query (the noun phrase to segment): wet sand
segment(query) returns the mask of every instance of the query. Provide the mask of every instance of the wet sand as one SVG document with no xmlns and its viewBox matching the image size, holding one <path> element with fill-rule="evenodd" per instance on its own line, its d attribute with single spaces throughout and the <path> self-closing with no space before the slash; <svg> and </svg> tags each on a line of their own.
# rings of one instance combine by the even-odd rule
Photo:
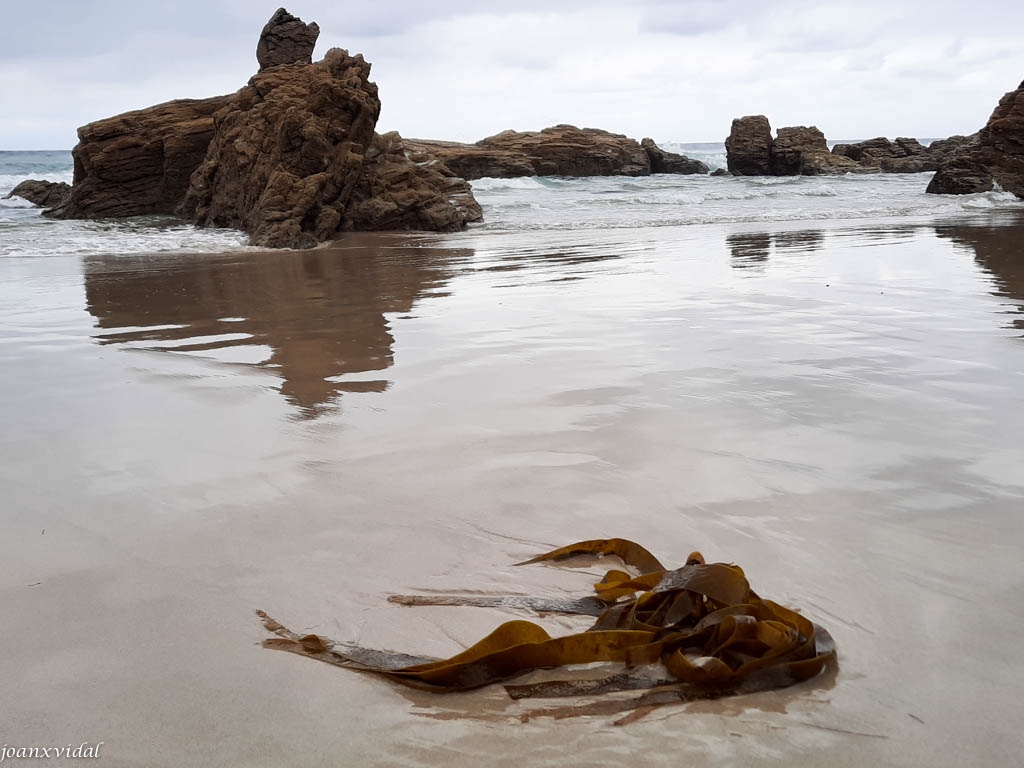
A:
<svg viewBox="0 0 1024 768">
<path fill-rule="evenodd" d="M 1024 678 L 1018 638 L 1024 624 L 1024 222 L 1009 214 L 958 221 L 714 226 L 634 230 L 359 237 L 313 252 L 0 259 L 0 481 L 3 738 L 11 746 L 104 741 L 102 764 L 111 766 L 562 765 L 1010 765 L 1019 759 L 1018 693 Z M 515 614 L 499 609 L 391 606 L 388 594 L 465 591 L 565 596 L 584 593 L 598 569 L 512 568 L 511 564 L 552 546 L 602 536 L 632 537 L 672 564 L 692 550 L 743 566 L 757 592 L 800 609 L 833 632 L 841 657 L 839 673 L 792 689 L 664 708 L 624 728 L 605 716 L 519 722 L 523 708 L 494 689 L 439 698 L 260 647 L 259 607 L 293 628 L 372 646 L 440 656 L 456 652 Z M 548 617 L 544 626 L 565 633 L 581 622 Z"/>
</svg>

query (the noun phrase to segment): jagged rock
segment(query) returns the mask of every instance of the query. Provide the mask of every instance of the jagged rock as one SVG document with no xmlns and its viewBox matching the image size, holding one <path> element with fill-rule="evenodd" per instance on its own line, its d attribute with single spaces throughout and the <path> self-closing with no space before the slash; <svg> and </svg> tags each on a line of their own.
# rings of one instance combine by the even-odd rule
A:
<svg viewBox="0 0 1024 768">
<path fill-rule="evenodd" d="M 651 173 L 660 174 L 679 174 L 688 175 L 709 173 L 709 167 L 704 163 L 681 154 L 668 152 L 659 147 L 652 138 L 642 138 L 641 146 L 649 157 Z"/>
<path fill-rule="evenodd" d="M 254 244 L 272 247 L 305 247 L 329 239 L 342 227 L 345 208 L 362 172 L 364 156 L 372 141 L 380 106 L 376 85 L 368 81 L 370 66 L 360 55 L 352 56 L 342 49 L 331 49 L 322 61 L 308 65 L 284 65 L 272 67 L 254 76 L 248 85 L 235 94 L 217 116 L 217 130 L 203 163 L 197 168 L 179 212 L 202 225 L 239 228 L 249 233 Z"/>
<path fill-rule="evenodd" d="M 175 101 L 100 121 L 79 129 L 80 142 L 75 149 L 75 180 L 69 201 L 45 213 L 69 219 L 176 213 L 202 225 L 240 228 L 250 235 L 252 244 L 274 247 L 309 247 L 345 231 L 361 229 L 424 229 L 449 231 L 481 216 L 469 186 L 441 164 L 421 166 L 408 159 L 397 134 L 377 138 L 374 130 L 380 109 L 376 85 L 369 81 L 370 65 L 359 55 L 332 48 L 320 62 L 308 63 L 318 31 L 315 24 L 306 25 L 281 8 L 266 27 L 258 50 L 262 69 L 236 94 L 197 101 Z"/>
<path fill-rule="evenodd" d="M 729 177 L 733 175 L 727 168 L 718 168 L 709 175 L 716 177 Z"/>
<path fill-rule="evenodd" d="M 827 144 L 823 133 L 816 126 L 796 126 L 780 128 L 770 148 L 770 167 L 771 175 L 784 176 L 801 175 L 804 167 L 804 154 L 811 152 L 828 152 Z"/>
<path fill-rule="evenodd" d="M 173 213 L 185 195 L 193 170 L 202 162 L 214 133 L 214 114 L 227 103 L 228 96 L 197 100 L 177 100 L 91 123 L 78 129 L 79 143 L 73 150 L 74 180 L 70 197 L 45 214 L 58 218 L 98 218 Z"/>
<path fill-rule="evenodd" d="M 733 120 L 732 131 L 726 142 L 728 169 L 733 175 L 765 175 L 782 176 L 805 175 L 831 175 L 851 173 L 877 172 L 877 169 L 866 169 L 853 160 L 829 152 L 823 133 L 816 126 L 798 126 L 779 128 L 776 138 L 772 138 L 770 124 L 765 116 L 750 116 Z"/>
<path fill-rule="evenodd" d="M 916 138 L 898 137 L 893 142 L 884 137 L 878 137 L 866 141 L 849 144 L 838 144 L 832 149 L 833 154 L 852 159 L 865 166 L 877 168 L 882 172 L 893 173 L 917 173 L 935 171 L 950 154 L 971 137 L 955 136 L 933 142 L 926 148 Z"/>
<path fill-rule="evenodd" d="M 71 186 L 64 182 L 56 182 L 41 180 L 27 180 L 18 184 L 4 199 L 19 197 L 37 206 L 49 208 L 65 202 L 71 193 Z"/>
<path fill-rule="evenodd" d="M 264 27 L 259 40 L 256 53 L 261 72 L 271 67 L 288 64 L 310 64 L 317 39 L 320 31 L 318 25 L 314 22 L 306 24 L 283 8 L 279 8 Z"/>
<path fill-rule="evenodd" d="M 939 194 L 961 194 L 986 191 L 994 188 L 995 184 L 1019 197 L 1024 197 L 1024 81 L 1017 89 L 1004 95 L 990 117 L 984 128 L 975 136 L 960 144 L 931 180 L 927 192 Z"/>
<path fill-rule="evenodd" d="M 455 231 L 463 228 L 467 222 L 481 220 L 482 212 L 467 181 L 457 176 L 442 163 L 434 162 L 416 163 L 408 157 L 401 137 L 396 131 L 375 136 L 365 156 L 363 174 L 354 190 L 342 227 L 347 230 L 410 230 Z"/>
<path fill-rule="evenodd" d="M 414 139 L 405 140 L 406 147 L 414 157 L 439 159 L 460 177 L 467 179 L 490 177 L 504 178 L 523 176 L 603 176 L 610 175 L 643 176 L 651 173 L 650 162 L 645 151 L 635 140 L 598 129 L 582 129 L 569 125 L 558 125 L 535 132 L 520 132 L 508 130 L 471 144 Z"/>
<path fill-rule="evenodd" d="M 893 142 L 884 137 L 877 137 L 866 141 L 849 144 L 837 144 L 832 151 L 834 155 L 851 159 L 867 167 L 876 168 L 884 172 L 911 173 L 935 170 L 939 162 L 916 138 L 898 137 Z"/>
<path fill-rule="evenodd" d="M 773 141 L 769 121 L 764 115 L 739 117 L 733 120 L 729 137 L 725 141 L 727 153 L 727 167 L 731 174 L 739 176 L 752 176 L 771 175 L 771 149 Z"/>
</svg>

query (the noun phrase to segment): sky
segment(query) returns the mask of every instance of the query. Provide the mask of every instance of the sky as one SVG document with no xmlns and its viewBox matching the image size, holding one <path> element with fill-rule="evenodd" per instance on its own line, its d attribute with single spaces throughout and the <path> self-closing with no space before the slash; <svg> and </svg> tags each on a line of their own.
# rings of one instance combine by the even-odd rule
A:
<svg viewBox="0 0 1024 768">
<path fill-rule="evenodd" d="M 528 131 L 563 122 L 663 141 L 723 141 L 735 116 L 765 113 L 773 126 L 816 125 L 831 139 L 862 139 L 879 135 L 930 138 L 973 132 L 984 124 L 1000 96 L 1024 81 L 1024 3 L 1014 0 L 975 0 L 969 3 L 940 0 L 771 0 L 449 0 L 291 0 L 287 10 L 322 28 L 314 59 L 333 46 L 361 53 L 371 62 L 383 105 L 377 131 L 398 130 L 403 136 L 473 141 L 509 128 Z M 114 0 L 4 0 L 0 31 L 0 149 L 66 149 L 75 145 L 77 125 L 175 98 L 198 98 L 237 91 L 258 68 L 254 52 L 260 31 L 277 6 L 245 0 L 182 0 L 153 2 Z"/>
</svg>

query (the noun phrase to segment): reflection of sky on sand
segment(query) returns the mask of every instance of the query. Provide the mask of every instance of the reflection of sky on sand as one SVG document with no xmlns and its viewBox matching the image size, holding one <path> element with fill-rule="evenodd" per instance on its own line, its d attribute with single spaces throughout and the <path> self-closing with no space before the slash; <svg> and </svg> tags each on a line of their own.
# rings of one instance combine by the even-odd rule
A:
<svg viewBox="0 0 1024 768">
<path fill-rule="evenodd" d="M 410 312 L 417 299 L 441 287 L 449 275 L 446 264 L 468 253 L 385 240 L 380 245 L 229 256 L 181 256 L 157 261 L 152 257 L 89 257 L 84 265 L 87 307 L 97 321 L 99 343 L 141 349 L 194 355 L 228 364 L 240 364 L 271 369 L 282 379 L 281 392 L 304 416 L 314 416 L 335 401 L 340 392 L 381 392 L 389 382 L 378 375 L 360 379 L 359 374 L 382 372 L 393 364 L 390 314 Z"/>
</svg>

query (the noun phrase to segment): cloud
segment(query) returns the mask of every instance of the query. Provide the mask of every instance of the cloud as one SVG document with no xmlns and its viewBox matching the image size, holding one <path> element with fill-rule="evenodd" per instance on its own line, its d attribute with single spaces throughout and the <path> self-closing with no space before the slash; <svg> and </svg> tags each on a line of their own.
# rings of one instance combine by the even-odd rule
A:
<svg viewBox="0 0 1024 768">
<path fill-rule="evenodd" d="M 1014 32 L 1024 24 L 1024 5 L 982 0 L 969 5 L 928 2 L 780 0 L 772 4 L 750 0 L 649 0 L 627 4 L 605 0 L 499 0 L 485 4 L 463 0 L 416 3 L 382 0 L 375 3 L 311 0 L 289 4 L 289 10 L 322 26 L 317 55 L 333 45 L 365 53 L 384 103 L 380 126 L 414 136 L 474 140 L 506 128 L 533 129 L 564 121 L 663 139 L 721 140 L 736 115 L 764 112 L 775 125 L 816 124 L 836 139 L 884 134 L 933 136 L 974 131 L 985 121 L 999 97 L 1024 78 L 1024 53 Z M 85 122 L 172 98 L 205 96 L 237 90 L 256 69 L 255 45 L 260 30 L 275 8 L 242 0 L 179 0 L 174 5 L 110 0 L 41 0 L 8 4 L 0 40 L 0 148 L 67 148 L 75 142 L 74 129 Z"/>
</svg>

